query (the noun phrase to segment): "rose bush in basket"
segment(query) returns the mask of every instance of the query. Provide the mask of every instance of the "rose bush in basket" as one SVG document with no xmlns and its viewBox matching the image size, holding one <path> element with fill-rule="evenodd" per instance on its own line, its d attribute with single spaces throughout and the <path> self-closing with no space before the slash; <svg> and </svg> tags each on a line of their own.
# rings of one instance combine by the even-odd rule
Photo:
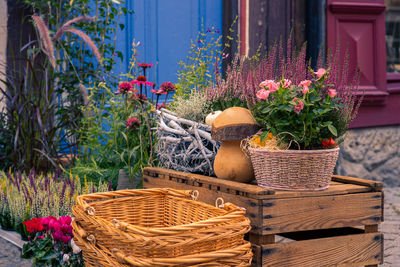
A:
<svg viewBox="0 0 400 267">
<path fill-rule="evenodd" d="M 310 69 L 310 75 L 305 79 L 295 84 L 291 80 L 283 78 L 279 81 L 271 80 L 266 80 L 260 83 L 261 89 L 257 91 L 256 96 L 258 101 L 251 109 L 255 119 L 262 129 L 260 133 L 252 138 L 248 143 L 249 152 L 257 181 L 260 186 L 289 190 L 322 190 L 328 187 L 339 152 L 338 144 L 343 140 L 343 136 L 350 122 L 354 118 L 360 102 L 352 91 L 353 86 L 343 86 L 335 82 L 335 77 L 329 77 L 330 72 L 320 67 L 316 73 Z"/>
<path fill-rule="evenodd" d="M 321 68 L 316 72 L 311 72 L 311 79 L 302 81 L 298 84 L 294 84 L 289 80 L 283 78 L 279 81 L 269 80 L 262 81 L 260 85 L 261 89 L 257 92 L 256 96 L 259 102 L 252 107 L 252 113 L 258 124 L 262 127 L 263 131 L 260 137 L 260 143 L 267 139 L 269 133 L 277 137 L 280 142 L 287 144 L 289 149 L 303 149 L 308 150 L 312 149 L 331 148 L 336 147 L 337 143 L 335 140 L 339 140 L 345 132 L 354 114 L 353 111 L 354 101 L 346 101 L 345 97 L 339 95 L 333 84 L 327 84 L 327 78 L 330 72 Z"/>
</svg>

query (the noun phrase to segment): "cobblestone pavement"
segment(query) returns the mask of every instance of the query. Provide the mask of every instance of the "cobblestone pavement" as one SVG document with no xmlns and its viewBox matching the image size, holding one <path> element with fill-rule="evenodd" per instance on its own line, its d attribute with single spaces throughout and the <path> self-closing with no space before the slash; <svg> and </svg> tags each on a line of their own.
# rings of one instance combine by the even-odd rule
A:
<svg viewBox="0 0 400 267">
<path fill-rule="evenodd" d="M 381 266 L 388 267 L 396 267 L 400 266 L 400 187 L 395 187 L 393 188 L 384 188 L 384 196 L 385 200 L 384 213 L 384 222 L 380 225 L 379 230 L 384 233 L 384 264 Z"/>
<path fill-rule="evenodd" d="M 26 259 L 23 259 L 20 257 L 21 253 L 21 249 L 11 243 L 7 241 L 2 238 L 0 238 L 0 267 L 25 267 L 32 266 L 31 261 Z"/>
</svg>

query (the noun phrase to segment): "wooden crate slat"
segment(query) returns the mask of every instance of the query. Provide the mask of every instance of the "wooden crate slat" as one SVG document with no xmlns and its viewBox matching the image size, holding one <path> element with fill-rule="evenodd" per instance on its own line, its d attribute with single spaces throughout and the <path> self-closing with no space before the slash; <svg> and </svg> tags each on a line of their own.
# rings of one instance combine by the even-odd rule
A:
<svg viewBox="0 0 400 267">
<path fill-rule="evenodd" d="M 381 182 L 363 179 L 359 178 L 336 175 L 333 175 L 332 178 L 333 181 L 349 184 L 353 184 L 371 187 L 372 188 L 376 191 L 382 191 L 383 185 L 383 183 Z"/>
<path fill-rule="evenodd" d="M 380 233 L 369 233 L 365 234 L 358 234 L 333 237 L 275 244 L 262 245 L 259 252 L 255 256 L 261 255 L 262 259 L 256 261 L 258 266 L 279 266 L 304 267 L 327 266 L 358 266 L 374 264 L 378 264 L 382 262 L 383 235 Z M 252 250 L 257 252 L 257 248 Z M 262 261 L 262 265 L 257 263 Z"/>
<path fill-rule="evenodd" d="M 235 190 L 239 192 L 243 195 L 243 193 L 247 193 L 247 195 L 256 196 L 267 195 L 276 193 L 275 191 L 270 189 L 265 188 L 255 185 L 236 182 L 201 175 L 189 173 L 185 173 L 163 168 L 145 168 L 144 174 L 154 177 L 156 176 L 150 174 L 156 173 L 165 175 L 171 177 L 175 177 L 185 179 L 196 182 L 206 183 L 212 185 L 219 186 L 225 188 L 230 188 L 231 190 Z"/>
<path fill-rule="evenodd" d="M 382 195 L 380 192 L 370 192 L 370 193 L 312 197 L 300 198 L 273 199 L 263 200 L 263 229 L 262 234 L 270 234 L 286 232 L 351 226 L 379 224 L 382 220 L 382 207 L 381 203 Z"/>
<path fill-rule="evenodd" d="M 196 174 L 180 172 L 163 168 L 145 168 L 144 174 L 149 176 L 163 178 L 167 177 L 175 179 L 178 178 L 188 180 L 188 184 L 206 184 L 211 188 L 220 189 L 217 191 L 222 191 L 228 193 L 260 199 L 289 198 L 312 196 L 336 195 L 353 193 L 368 192 L 374 189 L 365 183 L 363 184 L 358 180 L 369 181 L 361 179 L 355 178 L 354 184 L 351 183 L 352 179 L 351 177 L 347 177 L 346 183 L 335 181 L 333 181 L 328 189 L 321 191 L 288 191 L 276 190 L 260 187 L 256 185 L 242 183 L 220 179 Z"/>
</svg>

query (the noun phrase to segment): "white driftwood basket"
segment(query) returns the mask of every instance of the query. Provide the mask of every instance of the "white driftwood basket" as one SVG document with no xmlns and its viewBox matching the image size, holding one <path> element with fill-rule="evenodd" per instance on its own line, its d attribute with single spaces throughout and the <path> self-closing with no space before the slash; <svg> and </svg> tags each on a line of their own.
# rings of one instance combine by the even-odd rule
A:
<svg viewBox="0 0 400 267">
<path fill-rule="evenodd" d="M 220 143 L 211 139 L 211 126 L 195 122 L 181 118 L 171 111 L 164 109 L 156 111 L 159 119 L 157 125 L 157 134 L 158 138 L 157 151 L 157 156 L 160 163 L 164 167 L 179 171 L 197 173 L 207 175 L 214 175 L 213 162 L 219 147 Z"/>
</svg>

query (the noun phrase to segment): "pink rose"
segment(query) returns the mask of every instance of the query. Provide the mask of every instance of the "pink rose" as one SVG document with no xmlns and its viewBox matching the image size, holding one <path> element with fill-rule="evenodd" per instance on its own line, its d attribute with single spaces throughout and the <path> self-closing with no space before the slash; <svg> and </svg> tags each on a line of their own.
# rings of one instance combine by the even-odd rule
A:
<svg viewBox="0 0 400 267">
<path fill-rule="evenodd" d="M 294 98 L 293 101 L 295 104 L 294 109 L 294 113 L 295 111 L 298 115 L 300 112 L 304 107 L 304 103 L 300 100 L 297 99 L 299 98 Z M 298 102 L 296 105 L 296 100 L 298 100 Z"/>
<path fill-rule="evenodd" d="M 256 95 L 257 98 L 260 99 L 266 100 L 268 97 L 270 92 L 264 89 L 262 89 L 258 91 Z"/>
<path fill-rule="evenodd" d="M 304 87 L 303 88 L 303 94 L 306 94 L 309 90 L 309 86 L 311 85 L 311 81 L 309 80 L 303 80 L 305 81 L 301 81 L 299 85 L 300 86 Z"/>
<path fill-rule="evenodd" d="M 268 88 L 270 93 L 272 93 L 278 90 L 278 84 L 273 80 L 266 80 L 260 83 L 260 87 Z"/>
<path fill-rule="evenodd" d="M 319 79 L 320 78 L 326 73 L 326 70 L 323 68 L 319 68 L 315 73 Z"/>
<path fill-rule="evenodd" d="M 335 89 L 329 89 L 328 91 L 328 95 L 332 98 L 336 96 L 337 92 Z"/>
<path fill-rule="evenodd" d="M 292 82 L 290 80 L 286 79 L 284 79 L 283 82 L 283 87 L 286 88 L 290 87 L 292 84 Z"/>
</svg>

